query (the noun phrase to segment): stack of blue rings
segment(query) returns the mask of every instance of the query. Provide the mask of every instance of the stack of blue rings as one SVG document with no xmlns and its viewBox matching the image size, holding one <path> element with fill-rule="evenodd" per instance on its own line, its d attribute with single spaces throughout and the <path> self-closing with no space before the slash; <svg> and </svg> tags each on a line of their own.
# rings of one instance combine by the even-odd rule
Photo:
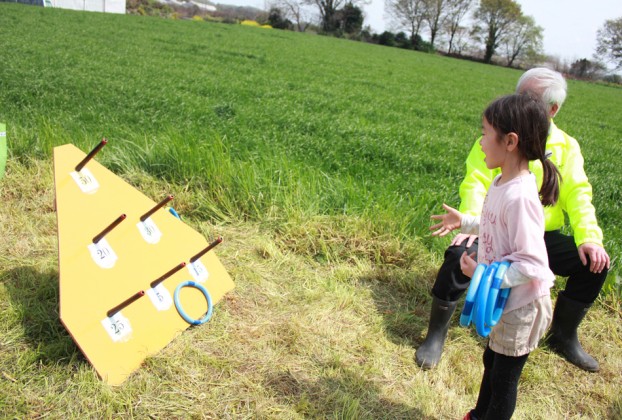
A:
<svg viewBox="0 0 622 420">
<path fill-rule="evenodd" d="M 510 263 L 506 261 L 495 262 L 488 266 L 485 264 L 478 264 L 475 271 L 468 289 L 465 304 L 460 319 L 460 325 L 467 327 L 473 322 L 475 324 L 477 333 L 483 337 L 487 337 L 490 333 L 492 327 L 496 325 L 501 317 L 511 289 L 510 288 L 500 289 L 503 280 Z"/>
</svg>

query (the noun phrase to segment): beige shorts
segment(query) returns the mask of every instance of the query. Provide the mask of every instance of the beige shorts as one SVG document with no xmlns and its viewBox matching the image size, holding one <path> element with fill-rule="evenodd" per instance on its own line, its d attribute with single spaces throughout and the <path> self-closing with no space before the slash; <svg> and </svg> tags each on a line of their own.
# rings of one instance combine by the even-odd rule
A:
<svg viewBox="0 0 622 420">
<path fill-rule="evenodd" d="M 550 296 L 544 296 L 524 306 L 503 314 L 499 322 L 492 330 L 489 336 L 489 342 L 488 346 L 494 351 L 501 354 L 515 357 L 524 355 L 529 353 L 537 347 L 540 340 L 549 328 L 552 318 L 552 305 Z"/>
</svg>

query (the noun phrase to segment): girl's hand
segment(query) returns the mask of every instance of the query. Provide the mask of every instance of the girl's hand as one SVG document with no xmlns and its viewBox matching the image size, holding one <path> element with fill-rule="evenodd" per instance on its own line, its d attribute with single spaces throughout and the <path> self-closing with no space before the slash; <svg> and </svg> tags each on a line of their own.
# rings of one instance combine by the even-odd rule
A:
<svg viewBox="0 0 622 420">
<path fill-rule="evenodd" d="M 471 279 L 477 266 L 477 262 L 474 259 L 475 253 L 469 254 L 465 251 L 462 255 L 460 259 L 460 266 L 463 274 Z"/>
<path fill-rule="evenodd" d="M 438 223 L 430 227 L 429 229 L 434 231 L 431 236 L 438 236 L 442 237 L 454 230 L 460 228 L 461 224 L 462 214 L 457 210 L 443 203 L 443 207 L 447 213 L 442 215 L 432 215 L 431 219 L 437 220 L 441 220 L 441 223 Z"/>
</svg>

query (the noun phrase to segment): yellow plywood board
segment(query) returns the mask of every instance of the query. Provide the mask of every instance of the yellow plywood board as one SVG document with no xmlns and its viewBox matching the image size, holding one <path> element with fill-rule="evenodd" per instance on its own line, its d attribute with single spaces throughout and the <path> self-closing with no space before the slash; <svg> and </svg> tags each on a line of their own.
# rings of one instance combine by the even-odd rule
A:
<svg viewBox="0 0 622 420">
<path fill-rule="evenodd" d="M 159 209 L 143 224 L 139 218 L 157 204 L 93 159 L 78 173 L 74 172 L 76 166 L 86 155 L 72 144 L 54 148 L 54 172 L 58 229 L 60 316 L 62 322 L 102 379 L 112 385 L 120 384 L 150 355 L 155 354 L 189 326 L 179 314 L 174 304 L 167 305 L 179 283 L 190 280 L 201 284 L 208 290 L 214 305 L 229 291 L 234 288 L 234 283 L 212 249 L 191 265 L 190 258 L 209 246 L 204 237 L 164 209 Z M 198 289 L 185 287 L 180 291 L 180 300 L 186 313 L 194 319 L 200 319 L 207 311 L 206 299 Z M 107 233 L 96 247 L 92 240 L 123 214 L 127 215 L 125 219 Z M 183 262 L 188 264 L 152 289 L 151 283 Z M 148 292 L 109 317 L 108 312 L 141 291 Z M 160 237 L 141 234 L 140 228 L 148 225 L 160 233 Z M 155 290 L 165 301 L 155 299 Z M 207 270 L 207 279 L 204 271 L 201 277 L 196 270 Z"/>
</svg>

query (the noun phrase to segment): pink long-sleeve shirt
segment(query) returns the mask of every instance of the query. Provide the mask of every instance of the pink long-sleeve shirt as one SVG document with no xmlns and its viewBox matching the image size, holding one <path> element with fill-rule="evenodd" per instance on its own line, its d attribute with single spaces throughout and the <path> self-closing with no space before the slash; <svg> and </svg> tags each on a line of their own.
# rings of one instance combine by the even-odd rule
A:
<svg viewBox="0 0 622 420">
<path fill-rule="evenodd" d="M 484 201 L 481 216 L 477 217 L 463 215 L 462 228 L 463 233 L 479 234 L 478 263 L 491 264 L 492 262 L 505 260 L 512 263 L 508 271 L 502 287 L 513 287 L 504 311 L 505 313 L 523 306 L 543 296 L 549 296 L 555 277 L 549 268 L 547 251 L 544 240 L 544 214 L 542 205 L 539 199 L 538 189 L 535 177 L 532 173 L 517 177 L 499 186 L 500 175 L 495 178 L 488 191 Z"/>
</svg>

